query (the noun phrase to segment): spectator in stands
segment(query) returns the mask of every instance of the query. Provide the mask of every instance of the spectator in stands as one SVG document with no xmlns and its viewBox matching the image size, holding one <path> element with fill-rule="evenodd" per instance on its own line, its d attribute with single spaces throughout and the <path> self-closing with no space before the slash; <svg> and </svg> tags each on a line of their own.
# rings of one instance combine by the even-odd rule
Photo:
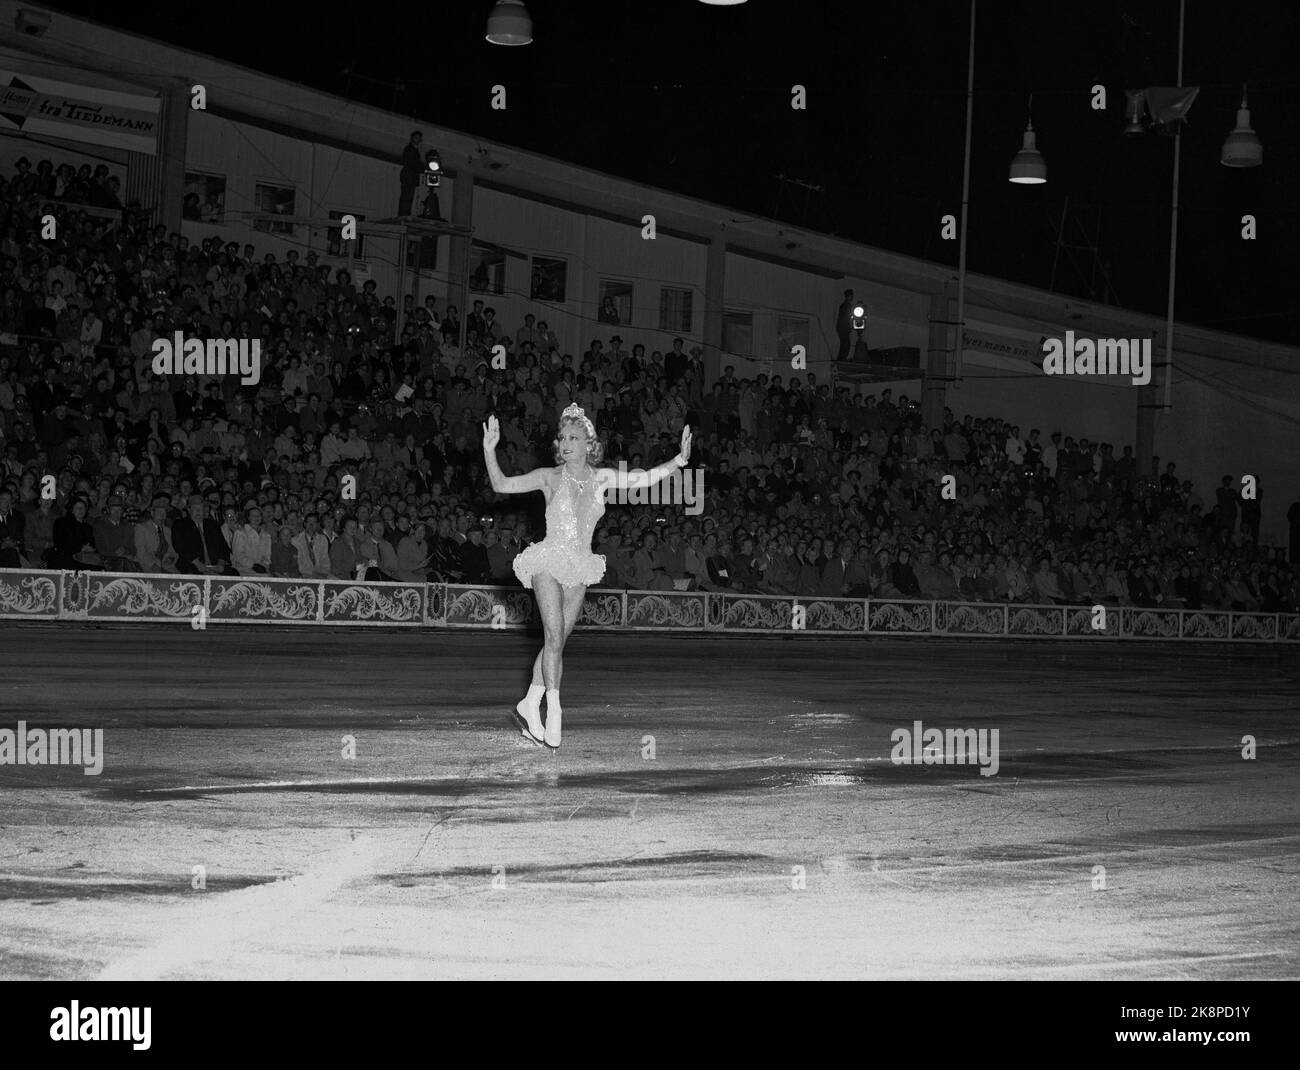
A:
<svg viewBox="0 0 1300 1070">
<path fill-rule="evenodd" d="M 52 499 L 37 495 L 28 505 L 25 511 L 25 529 L 24 533 L 25 555 L 32 567 L 39 568 L 49 567 L 47 561 L 49 552 L 53 546 L 53 530 L 55 522 L 63 515 L 63 509 Z"/>
<path fill-rule="evenodd" d="M 395 549 L 386 537 L 385 522 L 381 517 L 370 521 L 368 532 L 362 538 L 360 544 L 361 555 L 370 563 L 365 576 L 366 580 L 374 580 L 388 582 L 395 581 L 400 567 Z"/>
<path fill-rule="evenodd" d="M 166 521 L 169 506 L 165 498 L 155 498 L 149 507 L 149 517 L 135 525 L 135 563 L 140 572 L 158 573 L 163 572 L 174 572 L 178 557 L 172 546 L 172 529 Z"/>
<path fill-rule="evenodd" d="M 1068 600 L 1065 595 L 1054 572 L 1052 571 L 1050 558 L 1045 555 L 1039 559 L 1038 567 L 1031 580 L 1032 590 L 1036 601 L 1042 604 L 1067 604 Z"/>
<path fill-rule="evenodd" d="M 14 502 L 13 494 L 7 489 L 0 489 L 0 568 L 22 568 L 22 558 L 26 551 L 24 539 L 26 524 L 26 516 L 13 508 Z"/>
<path fill-rule="evenodd" d="M 246 522 L 235 530 L 231 545 L 233 566 L 240 576 L 264 575 L 269 572 L 271 561 L 271 533 L 263 524 L 264 516 L 262 509 L 254 505 L 246 510 Z"/>
<path fill-rule="evenodd" d="M 890 583 L 899 592 L 899 596 L 905 599 L 914 599 L 921 596 L 920 584 L 911 564 L 911 552 L 906 546 L 899 550 L 891 568 Z"/>
<path fill-rule="evenodd" d="M 83 497 L 77 497 L 71 500 L 66 514 L 54 522 L 54 544 L 48 559 L 51 568 L 75 571 L 88 570 L 102 570 L 94 544 L 94 538 L 91 526 L 86 520 L 90 503 Z"/>
<path fill-rule="evenodd" d="M 207 503 L 201 494 L 193 494 L 186 500 L 186 513 L 172 525 L 172 542 L 177 555 L 177 570 L 183 574 L 234 574 L 230 561 L 230 549 L 222 536 L 220 522 L 209 514 Z"/>
<path fill-rule="evenodd" d="M 282 578 L 294 578 L 302 576 L 298 561 L 297 549 L 293 543 L 294 534 L 290 525 L 286 524 L 278 528 L 271 546 L 269 572 L 271 576 Z"/>
<path fill-rule="evenodd" d="M 127 521 L 124 516 L 125 500 L 121 495 L 113 494 L 106 501 L 106 511 L 93 526 L 94 543 L 104 568 L 110 571 L 137 571 L 139 567 L 136 546 L 135 525 Z"/>
</svg>

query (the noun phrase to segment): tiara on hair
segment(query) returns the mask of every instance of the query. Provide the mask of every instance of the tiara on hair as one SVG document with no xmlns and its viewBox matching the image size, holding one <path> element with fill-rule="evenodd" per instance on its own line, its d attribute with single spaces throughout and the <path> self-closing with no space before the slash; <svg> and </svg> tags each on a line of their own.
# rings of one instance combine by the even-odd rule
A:
<svg viewBox="0 0 1300 1070">
<path fill-rule="evenodd" d="M 574 420 L 583 423 L 589 438 L 596 439 L 596 432 L 591 420 L 585 414 L 583 409 L 575 403 L 572 403 L 564 409 L 561 417 L 562 421 L 567 420 Z"/>
</svg>

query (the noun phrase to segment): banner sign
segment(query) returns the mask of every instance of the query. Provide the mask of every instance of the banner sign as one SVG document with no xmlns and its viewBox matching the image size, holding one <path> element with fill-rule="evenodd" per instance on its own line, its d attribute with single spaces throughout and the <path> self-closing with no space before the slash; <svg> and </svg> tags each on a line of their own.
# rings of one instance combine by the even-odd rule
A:
<svg viewBox="0 0 1300 1070">
<path fill-rule="evenodd" d="M 0 70 L 0 133 L 10 131 L 26 134 L 39 134 L 71 140 L 121 148 L 156 156 L 161 103 L 159 98 L 66 83 L 46 78 Z"/>
<path fill-rule="evenodd" d="M 995 335 L 967 328 L 963 333 L 963 349 L 1000 355 L 1014 359 L 1037 363 L 1041 363 L 1043 349 L 1041 340 L 1037 342 L 1021 337 L 1016 337 L 1006 334 Z"/>
</svg>

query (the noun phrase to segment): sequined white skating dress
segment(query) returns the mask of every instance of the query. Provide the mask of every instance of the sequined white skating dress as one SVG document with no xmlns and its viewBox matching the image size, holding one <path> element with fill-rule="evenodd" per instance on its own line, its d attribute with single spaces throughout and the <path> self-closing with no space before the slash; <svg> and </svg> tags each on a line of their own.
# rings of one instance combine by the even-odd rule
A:
<svg viewBox="0 0 1300 1070">
<path fill-rule="evenodd" d="M 606 569 L 606 556 L 590 552 L 594 530 L 605 510 L 603 496 L 595 473 L 584 487 L 566 471 L 562 471 L 560 481 L 546 507 L 546 536 L 542 541 L 523 550 L 513 561 L 514 572 L 524 586 L 531 589 L 533 575 L 547 572 L 562 586 L 592 585 L 602 578 Z"/>
</svg>

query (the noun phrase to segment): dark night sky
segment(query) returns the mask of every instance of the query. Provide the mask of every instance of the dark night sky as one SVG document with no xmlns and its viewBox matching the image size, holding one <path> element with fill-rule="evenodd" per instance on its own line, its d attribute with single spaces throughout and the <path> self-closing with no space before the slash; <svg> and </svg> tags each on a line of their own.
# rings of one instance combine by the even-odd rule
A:
<svg viewBox="0 0 1300 1070">
<path fill-rule="evenodd" d="M 224 3 L 186 24 L 174 3 L 135 2 L 106 9 L 100 0 L 64 0 L 65 10 L 431 122 L 762 215 L 955 266 L 958 243 L 939 240 L 939 217 L 960 208 L 969 4 L 965 2 L 795 3 L 758 0 L 727 9 L 685 0 L 592 3 L 585 0 L 528 0 L 536 41 L 525 48 L 492 47 L 482 39 L 491 0 L 349 6 L 364 22 L 315 2 Z M 1048 289 L 1063 206 L 1098 238 L 1119 303 L 1164 316 L 1173 139 L 1124 139 L 1124 89 L 1177 82 L 1177 0 L 981 0 L 978 18 L 969 267 Z M 1188 0 L 1184 83 L 1202 87 L 1183 137 L 1178 319 L 1300 345 L 1300 4 L 1293 0 Z M 1248 81 L 1253 126 L 1265 146 L 1263 168 L 1224 169 L 1218 162 L 1223 139 L 1233 125 L 1242 81 Z M 1045 187 L 1012 186 L 1006 173 L 1022 135 L 1031 90 L 1038 143 L 1050 170 Z M 1085 251 L 1060 254 L 1056 291 L 1088 297 L 1094 258 Z M 1099 81 L 1109 89 L 1108 112 L 1090 111 L 1088 88 Z M 509 87 L 508 111 L 490 110 L 489 87 L 498 81 Z M 819 195 L 791 187 L 779 198 L 779 173 L 823 187 Z M 1259 240 L 1240 240 L 1240 217 L 1249 212 L 1259 219 Z M 790 109 L 790 87 L 807 86 L 808 111 Z"/>
</svg>

